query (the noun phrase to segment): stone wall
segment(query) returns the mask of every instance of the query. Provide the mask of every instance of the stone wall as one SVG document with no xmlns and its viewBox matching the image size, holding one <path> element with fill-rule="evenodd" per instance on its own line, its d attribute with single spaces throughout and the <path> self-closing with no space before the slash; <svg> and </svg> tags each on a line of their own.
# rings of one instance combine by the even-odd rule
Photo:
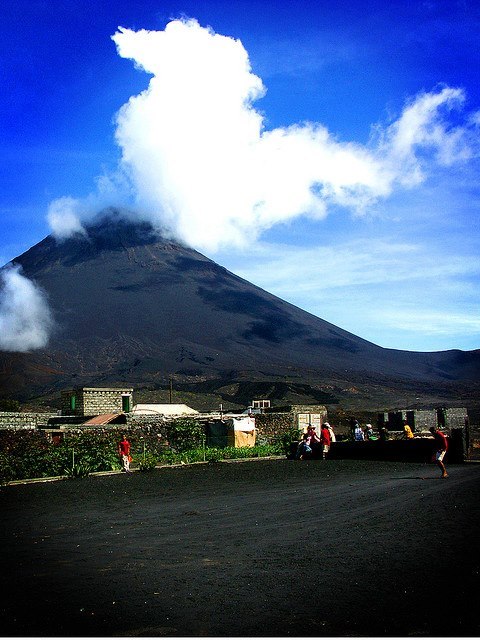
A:
<svg viewBox="0 0 480 640">
<path fill-rule="evenodd" d="M 288 413 L 275 413 L 273 414 L 267 413 L 255 415 L 255 426 L 257 430 L 256 439 L 257 444 L 269 444 L 275 441 L 284 434 L 295 428 L 295 418 L 294 414 Z"/>
<path fill-rule="evenodd" d="M 166 424 L 166 419 L 161 415 L 133 415 L 127 414 L 127 426 L 134 428 L 142 428 L 142 429 L 154 427 L 158 428 Z"/>
<path fill-rule="evenodd" d="M 265 413 L 255 415 L 255 422 L 257 430 L 257 442 L 260 444 L 275 441 L 284 434 L 292 430 L 297 429 L 301 432 L 306 431 L 308 424 L 312 424 L 320 434 L 320 425 L 327 420 L 327 408 L 323 405 L 289 405 L 282 407 L 276 407 L 266 410 Z"/>
<path fill-rule="evenodd" d="M 42 426 L 46 426 L 49 420 L 58 414 L 44 413 L 34 413 L 12 412 L 0 412 L 0 429 L 6 429 L 10 428 L 17 429 L 34 429 Z"/>
<path fill-rule="evenodd" d="M 445 409 L 437 408 L 439 409 L 421 410 L 399 410 L 378 414 L 377 427 L 386 426 L 389 431 L 401 431 L 405 420 L 409 424 L 413 431 L 420 432 L 428 432 L 431 427 L 441 426 L 447 433 L 456 428 L 464 428 L 468 419 L 467 409 L 463 408 L 453 408 Z"/>
<path fill-rule="evenodd" d="M 443 410 L 445 417 L 445 426 L 449 429 L 464 428 L 468 422 L 468 414 L 467 409 L 463 408 L 451 408 Z"/>
<path fill-rule="evenodd" d="M 468 430 L 467 453 L 468 459 L 473 460 L 480 460 L 480 428 L 477 426 L 473 427 Z"/>
</svg>

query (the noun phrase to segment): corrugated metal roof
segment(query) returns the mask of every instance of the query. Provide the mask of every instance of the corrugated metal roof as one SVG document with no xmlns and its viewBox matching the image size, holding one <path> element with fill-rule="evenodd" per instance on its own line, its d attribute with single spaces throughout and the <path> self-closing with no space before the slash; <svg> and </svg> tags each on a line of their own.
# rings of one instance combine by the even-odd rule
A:
<svg viewBox="0 0 480 640">
<path fill-rule="evenodd" d="M 87 421 L 83 424 L 87 426 L 98 425 L 103 425 L 108 424 L 119 418 L 123 414 L 113 413 L 105 414 L 99 415 Z"/>
</svg>

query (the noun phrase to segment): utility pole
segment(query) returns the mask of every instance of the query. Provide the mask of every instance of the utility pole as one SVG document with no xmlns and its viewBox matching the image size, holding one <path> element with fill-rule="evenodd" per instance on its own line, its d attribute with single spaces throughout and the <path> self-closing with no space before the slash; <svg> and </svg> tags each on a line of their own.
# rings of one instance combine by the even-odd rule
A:
<svg viewBox="0 0 480 640">
<path fill-rule="evenodd" d="M 173 383 L 173 381 L 171 375 L 169 378 L 169 403 L 172 404 Z"/>
</svg>

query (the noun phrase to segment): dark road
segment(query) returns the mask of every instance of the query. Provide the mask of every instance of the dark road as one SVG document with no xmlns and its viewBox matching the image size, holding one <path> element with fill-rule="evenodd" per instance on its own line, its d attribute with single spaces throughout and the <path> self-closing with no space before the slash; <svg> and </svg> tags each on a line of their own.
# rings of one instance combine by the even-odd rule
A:
<svg viewBox="0 0 480 640">
<path fill-rule="evenodd" d="M 441 480 L 434 465 L 343 460 L 297 462 L 286 460 L 235 462 L 158 469 L 152 472 L 0 487 L 2 600 L 0 606 L 3 636 L 336 636 L 478 636 L 480 629 L 477 607 L 479 594 L 480 464 L 449 466 L 449 479 Z"/>
</svg>

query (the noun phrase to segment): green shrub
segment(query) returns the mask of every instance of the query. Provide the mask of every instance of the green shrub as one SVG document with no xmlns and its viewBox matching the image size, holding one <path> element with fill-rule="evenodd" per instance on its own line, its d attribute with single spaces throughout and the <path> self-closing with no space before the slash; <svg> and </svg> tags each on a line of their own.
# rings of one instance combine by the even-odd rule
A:
<svg viewBox="0 0 480 640">
<path fill-rule="evenodd" d="M 176 460 L 179 457 L 170 449 L 166 449 L 161 452 L 161 453 L 159 457 L 159 461 L 164 464 L 174 464 Z"/>
<path fill-rule="evenodd" d="M 16 471 L 15 466 L 11 463 L 13 462 L 7 454 L 0 452 L 0 483 L 6 483 L 16 479 Z"/>
<path fill-rule="evenodd" d="M 0 411 L 7 412 L 16 412 L 20 411 L 21 406 L 19 402 L 16 400 L 4 398 L 0 398 Z"/>
<path fill-rule="evenodd" d="M 117 449 L 118 443 L 125 433 L 131 443 L 133 461 L 142 471 L 151 469 L 158 463 L 171 464 L 200 462 L 205 461 L 213 462 L 225 459 L 259 457 L 282 454 L 284 440 L 280 440 L 273 445 L 260 444 L 252 448 L 246 447 L 208 448 L 204 448 L 205 440 L 203 427 L 194 420 L 189 418 L 177 420 L 169 426 L 137 428 L 115 427 L 103 427 L 94 429 L 76 428 L 65 431 L 63 439 L 60 443 L 51 442 L 43 431 L 31 429 L 20 430 L 6 429 L 0 431 L 0 482 L 54 476 L 81 477 L 92 472 L 116 470 L 122 468 Z M 167 436 L 171 441 L 168 445 Z"/>
<path fill-rule="evenodd" d="M 153 470 L 156 466 L 157 462 L 157 456 L 150 452 L 146 452 L 140 459 L 139 467 L 140 471 L 144 472 Z"/>
<path fill-rule="evenodd" d="M 67 471 L 66 475 L 71 478 L 83 478 L 88 476 L 91 472 L 91 468 L 86 461 L 81 461 L 76 463 Z"/>
<path fill-rule="evenodd" d="M 223 452 L 225 450 L 221 450 L 216 448 L 210 448 L 206 450 L 206 459 L 209 463 L 213 463 L 218 462 L 223 459 L 224 459 Z"/>
<path fill-rule="evenodd" d="M 278 450 L 278 455 L 284 454 L 285 455 L 289 455 L 292 443 L 300 439 L 300 432 L 298 428 L 292 428 L 282 434 L 276 440 L 274 445 Z"/>
<path fill-rule="evenodd" d="M 173 421 L 168 425 L 165 426 L 167 437 L 171 447 L 177 452 L 187 451 L 193 447 L 201 447 L 205 439 L 205 434 L 204 427 L 198 422 L 191 418 L 180 418 Z"/>
</svg>

